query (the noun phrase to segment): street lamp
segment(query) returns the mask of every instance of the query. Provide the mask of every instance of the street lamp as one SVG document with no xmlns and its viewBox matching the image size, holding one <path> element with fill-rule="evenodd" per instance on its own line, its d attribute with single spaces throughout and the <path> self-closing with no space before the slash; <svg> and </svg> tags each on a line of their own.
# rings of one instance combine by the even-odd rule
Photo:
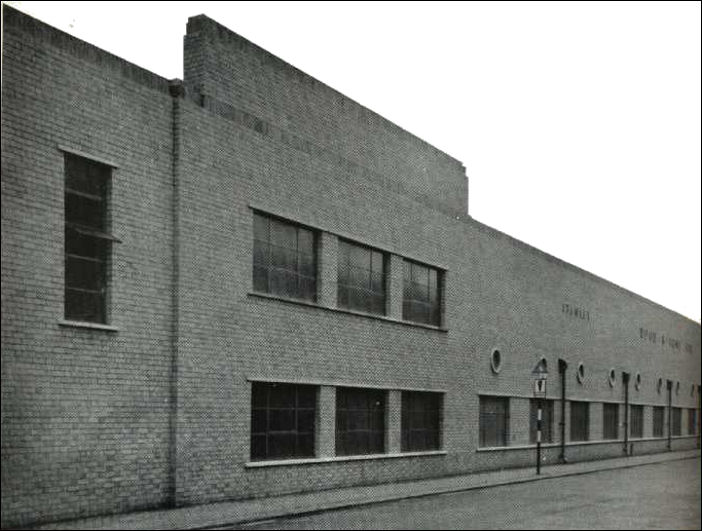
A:
<svg viewBox="0 0 702 531">
<path fill-rule="evenodd" d="M 546 397 L 546 383 L 548 372 L 546 359 L 542 357 L 532 371 L 532 375 L 534 378 L 534 396 L 537 400 L 537 443 L 536 466 L 536 472 L 538 476 L 540 474 L 541 452 L 541 440 L 542 418 L 542 399 Z"/>
</svg>

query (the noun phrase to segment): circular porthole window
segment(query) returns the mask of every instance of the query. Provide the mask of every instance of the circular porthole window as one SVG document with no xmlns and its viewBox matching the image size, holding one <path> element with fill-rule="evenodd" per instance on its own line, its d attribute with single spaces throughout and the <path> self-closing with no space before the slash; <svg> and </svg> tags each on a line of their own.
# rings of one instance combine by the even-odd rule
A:
<svg viewBox="0 0 702 531">
<path fill-rule="evenodd" d="M 679 380 L 676 384 L 676 390 L 675 388 L 676 395 L 679 394 L 680 388 L 680 384 Z"/>
<path fill-rule="evenodd" d="M 639 390 L 641 386 L 642 380 L 641 374 L 637 372 L 634 383 L 636 390 Z"/>
<path fill-rule="evenodd" d="M 580 384 L 584 384 L 585 372 L 584 362 L 579 362 L 577 369 L 576 376 L 577 380 Z"/>
<path fill-rule="evenodd" d="M 609 370 L 608 380 L 610 387 L 614 387 L 616 380 L 616 372 L 614 368 L 613 368 Z"/>
<path fill-rule="evenodd" d="M 659 378 L 657 382 L 657 392 L 660 394 L 662 390 L 663 386 L 663 379 L 661 378 Z"/>
<path fill-rule="evenodd" d="M 491 354 L 490 361 L 491 370 L 494 374 L 498 374 L 500 372 L 502 365 L 502 355 L 498 349 L 494 349 Z"/>
</svg>

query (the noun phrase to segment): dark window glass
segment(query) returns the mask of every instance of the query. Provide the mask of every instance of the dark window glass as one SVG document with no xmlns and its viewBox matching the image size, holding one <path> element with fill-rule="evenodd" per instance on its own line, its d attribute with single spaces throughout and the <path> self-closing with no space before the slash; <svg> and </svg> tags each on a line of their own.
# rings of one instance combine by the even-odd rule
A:
<svg viewBox="0 0 702 531">
<path fill-rule="evenodd" d="M 688 409 L 688 435 L 696 435 L 697 414 L 697 410 L 693 409 Z"/>
<path fill-rule="evenodd" d="M 633 438 L 642 438 L 644 431 L 644 413 L 643 406 L 637 405 L 632 405 L 630 412 L 630 436 Z"/>
<path fill-rule="evenodd" d="M 570 441 L 587 441 L 589 438 L 589 403 L 572 401 L 570 404 L 570 411 L 571 415 L 570 424 Z"/>
<path fill-rule="evenodd" d="M 653 409 L 653 437 L 664 437 L 664 422 L 665 408 L 662 406 L 655 406 Z"/>
<path fill-rule="evenodd" d="M 64 314 L 66 319 L 99 323 L 106 323 L 107 273 L 107 265 L 112 238 L 107 232 L 108 189 L 111 172 L 110 167 L 72 154 L 65 154 L 65 253 Z"/>
<path fill-rule="evenodd" d="M 479 444 L 482 447 L 486 447 L 507 446 L 509 441 L 509 399 L 505 397 L 494 397 L 480 396 L 480 403 L 479 434 L 480 439 Z"/>
<path fill-rule="evenodd" d="M 300 457 L 313 457 L 315 453 L 314 443 L 316 410 L 316 386 L 256 382 L 252 383 L 251 437 L 251 460 L 280 459 Z"/>
<path fill-rule="evenodd" d="M 549 443 L 553 442 L 553 416 L 554 404 L 552 400 L 541 400 L 542 410 L 542 435 L 541 442 L 545 443 Z M 532 399 L 531 402 L 530 427 L 530 443 L 537 443 L 537 420 L 538 400 Z"/>
<path fill-rule="evenodd" d="M 308 229 L 257 213 L 254 213 L 253 289 L 257 291 L 312 301 L 316 300 L 316 270 L 315 233 Z"/>
<path fill-rule="evenodd" d="M 338 257 L 338 306 L 356 310 L 384 315 L 386 311 L 386 290 L 385 286 L 386 262 L 384 254 L 367 247 L 341 240 L 340 239 Z"/>
<path fill-rule="evenodd" d="M 441 393 L 403 391 L 402 395 L 401 416 L 401 451 L 419 451 L 438 450 L 440 446 L 440 436 L 442 397 Z"/>
<path fill-rule="evenodd" d="M 441 275 L 437 269 L 406 260 L 403 261 L 403 319 L 405 320 L 440 326 L 441 322 Z"/>
<path fill-rule="evenodd" d="M 619 408 L 618 404 L 605 403 L 603 406 L 603 439 L 618 439 Z"/>
<path fill-rule="evenodd" d="M 681 435 L 681 425 L 682 409 L 677 407 L 672 409 L 672 435 L 677 436 Z"/>
<path fill-rule="evenodd" d="M 348 388 L 339 387 L 336 392 L 336 455 L 345 455 L 376 454 L 385 452 L 385 392 L 380 390 Z"/>
</svg>

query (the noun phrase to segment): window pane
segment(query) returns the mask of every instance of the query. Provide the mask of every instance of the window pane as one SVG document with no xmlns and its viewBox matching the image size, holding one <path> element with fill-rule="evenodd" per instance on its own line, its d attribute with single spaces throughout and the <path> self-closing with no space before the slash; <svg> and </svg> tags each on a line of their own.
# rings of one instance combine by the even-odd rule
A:
<svg viewBox="0 0 702 531">
<path fill-rule="evenodd" d="M 364 247 L 356 245 L 351 245 L 349 254 L 350 260 L 350 266 L 368 271 L 371 269 L 371 254 L 370 250 Z"/>
<path fill-rule="evenodd" d="M 295 409 L 269 409 L 269 431 L 293 431 L 295 428 Z"/>
<path fill-rule="evenodd" d="M 316 387 L 312 386 L 256 382 L 252 383 L 252 405 L 251 416 L 251 459 L 269 459 L 295 457 L 308 457 L 314 455 L 314 444 L 316 409 Z"/>
<path fill-rule="evenodd" d="M 285 222 L 269 218 L 260 214 L 254 214 L 254 290 L 280 295 L 286 297 L 316 300 L 316 271 L 314 242 L 315 238 L 314 232 Z M 256 267 L 261 268 L 257 272 Z"/>
<path fill-rule="evenodd" d="M 267 430 L 268 417 L 266 409 L 252 409 L 252 418 L 251 429 L 253 434 L 260 433 L 265 433 Z"/>
<path fill-rule="evenodd" d="M 254 264 L 264 267 L 268 267 L 270 264 L 270 249 L 267 243 L 256 240 L 254 242 Z"/>
<path fill-rule="evenodd" d="M 402 392 L 402 401 L 401 427 L 402 435 L 402 451 L 418 451 L 439 449 L 440 433 L 441 397 L 440 393 L 418 392 Z"/>
<path fill-rule="evenodd" d="M 441 321 L 440 276 L 439 270 L 404 260 L 403 319 L 418 322 L 440 326 Z"/>
<path fill-rule="evenodd" d="M 100 230 L 104 230 L 105 211 L 104 213 L 105 206 L 103 201 L 99 201 L 74 194 L 67 193 L 65 196 L 65 205 L 66 221 L 70 223 L 75 223 L 84 226 Z"/>
<path fill-rule="evenodd" d="M 268 432 L 268 458 L 279 458 L 292 457 L 296 456 L 296 441 L 297 437 L 295 433 L 274 433 Z"/>
<path fill-rule="evenodd" d="M 66 253 L 86 257 L 99 258 L 104 260 L 108 243 L 104 239 L 93 236 L 82 234 L 66 226 L 65 235 Z"/>
<path fill-rule="evenodd" d="M 385 391 L 369 389 L 337 388 L 336 430 L 336 455 L 354 455 L 384 452 L 385 428 Z"/>
<path fill-rule="evenodd" d="M 66 154 L 65 159 L 66 187 L 72 190 L 100 197 L 106 196 L 106 186 L 111 172 L 110 167 L 74 155 Z"/>
<path fill-rule="evenodd" d="M 314 233 L 308 229 L 298 228 L 298 252 L 302 254 L 314 255 Z"/>
<path fill-rule="evenodd" d="M 264 242 L 268 243 L 270 239 L 269 232 L 269 219 L 259 214 L 254 214 L 254 239 Z"/>
<path fill-rule="evenodd" d="M 385 287 L 384 285 L 385 281 L 385 276 L 382 270 L 380 271 L 374 271 L 371 275 L 371 286 L 372 291 L 379 293 L 385 293 Z"/>
<path fill-rule="evenodd" d="M 66 274 L 65 282 L 67 287 L 78 288 L 96 291 L 101 291 L 104 284 L 104 263 L 91 258 L 87 258 L 77 257 L 69 255 L 66 258 L 65 270 Z"/>
<path fill-rule="evenodd" d="M 296 226 L 271 219 L 270 222 L 271 244 L 277 246 L 291 250 L 297 251 L 297 231 Z"/>
<path fill-rule="evenodd" d="M 253 280 L 254 291 L 269 292 L 268 273 L 268 269 L 261 267 L 254 266 L 253 271 L 254 275 Z"/>
<path fill-rule="evenodd" d="M 90 292 L 80 291 L 66 286 L 65 293 L 65 302 L 66 318 L 70 320 L 104 323 L 105 319 L 104 298 L 103 294 Z"/>
</svg>

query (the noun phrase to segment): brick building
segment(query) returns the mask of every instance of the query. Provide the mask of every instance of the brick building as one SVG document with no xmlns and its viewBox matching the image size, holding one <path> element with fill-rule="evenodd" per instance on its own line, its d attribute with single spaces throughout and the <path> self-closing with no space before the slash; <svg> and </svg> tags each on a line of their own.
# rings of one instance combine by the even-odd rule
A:
<svg viewBox="0 0 702 531">
<path fill-rule="evenodd" d="M 467 215 L 468 181 L 461 163 L 202 15 L 188 20 L 183 80 L 167 80 L 4 6 L 2 113 L 2 524 L 16 526 L 85 516 L 471 472 L 493 468 L 533 466 L 535 431 L 532 369 L 543 357 L 549 372 L 543 434 L 545 462 L 573 461 L 692 448 L 699 444 L 700 325 L 671 311 L 482 224 Z"/>
</svg>

